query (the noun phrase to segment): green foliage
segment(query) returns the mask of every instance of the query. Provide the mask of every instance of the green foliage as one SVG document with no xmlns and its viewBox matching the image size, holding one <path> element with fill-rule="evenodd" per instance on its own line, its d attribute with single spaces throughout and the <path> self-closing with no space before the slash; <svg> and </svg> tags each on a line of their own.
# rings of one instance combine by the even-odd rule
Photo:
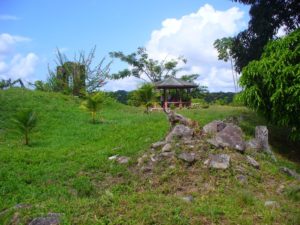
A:
<svg viewBox="0 0 300 225">
<path fill-rule="evenodd" d="M 208 93 L 207 86 L 199 86 L 196 88 L 192 88 L 189 94 L 190 97 L 195 98 L 202 98 Z M 200 75 L 198 74 L 192 74 L 190 75 L 184 75 L 179 79 L 193 83 L 194 83 L 194 81 L 198 79 Z M 181 91 L 182 93 L 182 90 L 178 90 Z"/>
<path fill-rule="evenodd" d="M 257 157 L 261 167 L 259 171 L 244 163 L 245 170 L 249 172 L 247 185 L 240 185 L 234 176 L 240 173 L 234 168 L 242 162 L 244 156 L 234 152 L 231 168 L 225 171 L 214 171 L 203 168 L 203 159 L 187 168 L 183 163 L 175 163 L 175 168 L 161 168 L 158 162 L 154 168 L 164 171 L 158 175 L 154 169 L 153 175 L 145 174 L 145 176 L 135 173 L 135 165 L 120 165 L 107 159 L 113 155 L 128 156 L 135 162 L 149 149 L 150 144 L 164 138 L 170 126 L 163 112 L 154 113 L 150 116 L 144 114 L 142 109 L 112 102 L 103 108 L 102 114 L 107 120 L 99 127 L 86 122 L 90 117 L 79 108 L 80 99 L 58 93 L 34 91 L 19 89 L 9 89 L 4 91 L 0 89 L 0 120 L 4 122 L 0 129 L 0 224 L 9 224 L 19 215 L 19 224 L 27 224 L 34 218 L 53 212 L 61 213 L 61 224 L 226 224 L 299 224 L 299 202 L 291 199 L 286 195 L 277 193 L 277 183 L 286 187 L 298 181 L 277 172 L 277 165 Z M 243 123 L 247 123 L 252 135 L 257 124 L 264 124 L 255 113 L 243 107 L 220 106 L 212 105 L 208 110 L 188 109 L 180 110 L 180 114 L 199 122 L 201 126 L 215 119 L 224 119 L 230 116 L 243 116 Z M 16 134 L 5 128 L 10 124 L 10 117 L 20 106 L 34 109 L 39 116 L 38 131 L 35 135 L 39 137 L 34 149 L 19 144 Z M 275 198 L 280 207 L 272 209 L 264 207 L 264 200 Z M 285 161 L 286 165 L 299 171 L 298 166 L 280 157 L 279 163 Z M 188 203 L 180 198 L 187 195 L 192 195 L 195 201 Z M 31 205 L 27 208 L 13 207 L 20 203 Z M 170 171 L 164 181 L 157 180 L 168 171 Z M 243 197 L 241 190 L 249 193 L 254 196 Z M 258 180 L 257 175 L 266 178 Z M 199 154 L 210 153 L 203 150 Z M 184 193 L 180 188 L 184 184 Z M 269 169 L 275 173 L 268 173 Z"/>
<path fill-rule="evenodd" d="M 108 94 L 111 98 L 115 99 L 119 102 L 123 104 L 128 104 L 128 98 L 129 92 L 128 92 L 124 90 L 117 90 L 119 91 L 112 92 L 108 92 Z"/>
<path fill-rule="evenodd" d="M 251 62 L 248 66 L 244 68 L 240 81 L 241 85 L 244 89 L 242 96 L 246 105 L 255 110 L 260 112 L 269 120 L 281 126 L 289 126 L 292 130 L 292 139 L 300 139 L 300 72 L 300 66 L 299 62 L 300 56 L 300 28 L 298 30 L 283 38 L 268 43 L 260 60 Z"/>
<path fill-rule="evenodd" d="M 234 71 L 233 64 L 233 55 L 232 51 L 233 47 L 233 38 L 229 37 L 224 37 L 226 38 L 218 39 L 213 44 L 216 49 L 217 49 L 218 53 L 218 59 L 226 62 L 229 60 L 230 60 L 232 73 L 235 92 L 237 92 L 238 86 L 238 79 L 237 75 Z"/>
<path fill-rule="evenodd" d="M 14 124 L 16 129 L 23 135 L 24 135 L 24 143 L 25 145 L 29 145 L 29 135 L 36 126 L 37 124 L 37 117 L 35 113 L 32 109 L 23 109 L 16 113 L 12 121 L 13 121 Z"/>
<path fill-rule="evenodd" d="M 233 1 L 245 4 L 250 5 L 250 19 L 247 29 L 241 32 L 234 38 L 233 50 L 233 56 L 235 60 L 235 65 L 236 71 L 241 72 L 246 65 L 253 60 L 257 60 L 261 57 L 264 47 L 268 42 L 270 40 L 276 38 L 276 34 L 280 28 L 284 28 L 286 32 L 290 32 L 300 27 L 300 11 L 299 0 L 274 0 L 270 1 L 254 0 L 233 0 Z"/>
<path fill-rule="evenodd" d="M 218 53 L 218 59 L 220 60 L 224 60 L 226 63 L 229 60 L 232 54 L 233 40 L 234 39 L 230 37 L 226 37 L 224 38 L 215 40 L 214 44 L 213 44 L 216 49 L 217 49 Z"/>
<path fill-rule="evenodd" d="M 73 182 L 73 187 L 77 192 L 78 196 L 83 197 L 87 197 L 91 195 L 93 191 L 94 188 L 92 183 L 88 177 L 84 176 L 82 176 L 75 178 L 75 180 Z"/>
<path fill-rule="evenodd" d="M 85 98 L 85 100 L 82 104 L 83 108 L 87 110 L 91 113 L 92 119 L 92 123 L 96 124 L 96 115 L 98 111 L 102 108 L 104 103 L 106 99 L 106 97 L 105 93 L 101 92 L 97 92 L 97 93 L 87 95 Z"/>
<path fill-rule="evenodd" d="M 163 60 L 165 61 L 160 61 L 149 58 L 146 48 L 139 47 L 136 52 L 132 53 L 133 54 L 126 55 L 122 52 L 110 52 L 110 56 L 113 58 L 117 58 L 126 63 L 132 67 L 132 69 L 127 69 L 120 71 L 117 73 L 112 75 L 112 79 L 119 79 L 127 77 L 132 76 L 143 79 L 141 75 L 145 75 L 151 82 L 156 82 L 161 80 L 169 76 L 175 76 L 179 69 L 176 68 L 179 62 L 183 62 L 186 63 L 186 60 L 180 57 L 169 61 Z"/>
<path fill-rule="evenodd" d="M 134 106 L 140 106 L 142 105 L 146 107 L 146 112 L 148 113 L 150 108 L 153 104 L 153 102 L 155 102 L 157 95 L 152 84 L 150 83 L 144 83 L 140 88 L 130 94 L 129 100 L 129 104 L 133 105 Z"/>
<path fill-rule="evenodd" d="M 206 93 L 204 97 L 204 100 L 208 103 L 214 103 L 219 100 L 220 100 L 225 104 L 230 104 L 233 100 L 234 95 L 235 97 L 235 93 L 229 92 L 213 92 L 211 93 Z"/>
<path fill-rule="evenodd" d="M 50 84 L 51 83 L 40 81 L 42 80 L 38 80 L 36 81 L 32 84 L 30 85 L 34 86 L 35 90 L 42 91 L 47 91 L 45 92 L 52 91 Z"/>
<path fill-rule="evenodd" d="M 291 199 L 295 201 L 300 201 L 300 186 L 293 186 L 289 187 L 284 191 L 287 196 Z"/>
<path fill-rule="evenodd" d="M 242 92 L 235 94 L 233 98 L 232 103 L 229 105 L 236 106 L 244 106 L 244 103 L 242 97 Z"/>
</svg>

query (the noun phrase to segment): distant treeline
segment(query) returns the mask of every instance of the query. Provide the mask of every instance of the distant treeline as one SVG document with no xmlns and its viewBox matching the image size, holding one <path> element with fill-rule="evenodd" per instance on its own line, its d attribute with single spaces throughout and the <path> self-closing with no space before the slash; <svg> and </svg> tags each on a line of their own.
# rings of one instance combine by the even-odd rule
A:
<svg viewBox="0 0 300 225">
<path fill-rule="evenodd" d="M 231 92 L 215 92 L 209 93 L 209 92 L 203 94 L 203 100 L 208 103 L 214 103 L 229 104 L 233 102 L 233 100 L 235 93 Z M 132 91 L 118 90 L 119 91 L 112 92 L 108 92 L 111 97 L 115 99 L 119 102 L 124 104 L 128 104 L 128 101 L 130 98 Z"/>
</svg>

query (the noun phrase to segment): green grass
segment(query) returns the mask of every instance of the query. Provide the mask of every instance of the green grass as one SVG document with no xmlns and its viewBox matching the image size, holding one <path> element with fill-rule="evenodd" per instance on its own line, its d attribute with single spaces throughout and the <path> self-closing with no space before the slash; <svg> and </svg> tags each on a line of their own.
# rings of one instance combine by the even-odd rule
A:
<svg viewBox="0 0 300 225">
<path fill-rule="evenodd" d="M 271 163 L 265 155 L 257 156 L 262 168 L 260 172 L 249 167 L 249 177 L 248 185 L 241 185 L 236 180 L 234 170 L 228 170 L 223 172 L 202 170 L 199 162 L 192 168 L 198 169 L 196 175 L 179 163 L 175 169 L 158 168 L 157 174 L 149 178 L 140 177 L 134 170 L 137 158 L 147 150 L 152 143 L 162 139 L 169 129 L 166 116 L 160 112 L 145 114 L 143 109 L 126 106 L 113 102 L 106 104 L 99 114 L 98 124 L 92 124 L 90 114 L 80 109 L 80 99 L 59 94 L 15 89 L 0 91 L 0 220 L 0 224 L 9 224 L 12 217 L 19 213 L 20 224 L 27 224 L 32 218 L 52 212 L 62 213 L 62 224 L 228 224 L 299 224 L 299 183 L 279 173 L 279 166 L 286 165 L 299 171 L 299 166 L 278 155 L 279 159 L 278 164 Z M 212 106 L 206 109 L 183 110 L 179 112 L 198 121 L 201 126 L 215 119 L 224 119 L 231 116 L 244 117 L 241 126 L 248 137 L 254 134 L 254 126 L 265 122 L 250 111 L 242 107 Z M 31 145 L 26 147 L 22 142 L 22 136 L 14 131 L 11 120 L 15 113 L 22 108 L 31 108 L 37 113 L 38 121 L 37 127 L 30 137 Z M 181 200 L 177 188 L 183 186 L 185 179 L 192 181 L 194 187 L 190 187 L 185 193 L 193 194 L 195 201 L 190 204 Z M 108 160 L 108 157 L 116 154 L 132 157 L 129 165 L 120 165 Z M 264 206 L 264 201 L 269 199 L 279 201 L 280 208 L 269 209 Z M 277 194 L 278 183 L 288 188 L 283 194 Z M 21 203 L 31 204 L 29 208 L 16 209 L 12 207 Z"/>
</svg>

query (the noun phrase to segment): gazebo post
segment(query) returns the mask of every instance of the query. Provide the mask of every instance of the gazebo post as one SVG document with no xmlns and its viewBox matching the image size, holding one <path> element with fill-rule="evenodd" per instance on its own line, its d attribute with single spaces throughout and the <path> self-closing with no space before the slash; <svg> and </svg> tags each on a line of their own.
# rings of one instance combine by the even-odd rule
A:
<svg viewBox="0 0 300 225">
<path fill-rule="evenodd" d="M 164 87 L 163 92 L 163 108 L 167 109 L 165 108 L 167 108 L 166 95 L 166 90 Z"/>
<path fill-rule="evenodd" d="M 180 91 L 179 94 L 179 108 L 181 109 L 183 105 L 182 104 L 182 97 Z"/>
</svg>

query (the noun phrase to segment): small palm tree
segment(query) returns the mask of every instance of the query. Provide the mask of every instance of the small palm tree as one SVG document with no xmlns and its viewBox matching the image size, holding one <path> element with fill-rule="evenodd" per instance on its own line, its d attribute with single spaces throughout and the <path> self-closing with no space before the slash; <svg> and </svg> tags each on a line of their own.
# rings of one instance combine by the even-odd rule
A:
<svg viewBox="0 0 300 225">
<path fill-rule="evenodd" d="M 83 107 L 91 113 L 92 117 L 92 123 L 96 124 L 96 115 L 97 111 L 99 111 L 105 100 L 105 97 L 103 93 L 99 92 L 96 94 L 91 94 L 86 96 L 86 100 L 83 103 Z"/>
<path fill-rule="evenodd" d="M 144 105 L 146 108 L 146 113 L 149 113 L 150 108 L 152 107 L 153 103 L 155 100 L 156 94 L 154 90 L 153 85 L 149 83 L 145 83 L 138 89 L 136 93 L 142 105 Z"/>
<path fill-rule="evenodd" d="M 37 122 L 37 118 L 35 112 L 34 113 L 32 109 L 22 109 L 14 116 L 13 121 L 16 127 L 20 133 L 24 135 L 24 141 L 25 145 L 29 145 L 29 135 L 32 130 L 36 127 Z"/>
</svg>

